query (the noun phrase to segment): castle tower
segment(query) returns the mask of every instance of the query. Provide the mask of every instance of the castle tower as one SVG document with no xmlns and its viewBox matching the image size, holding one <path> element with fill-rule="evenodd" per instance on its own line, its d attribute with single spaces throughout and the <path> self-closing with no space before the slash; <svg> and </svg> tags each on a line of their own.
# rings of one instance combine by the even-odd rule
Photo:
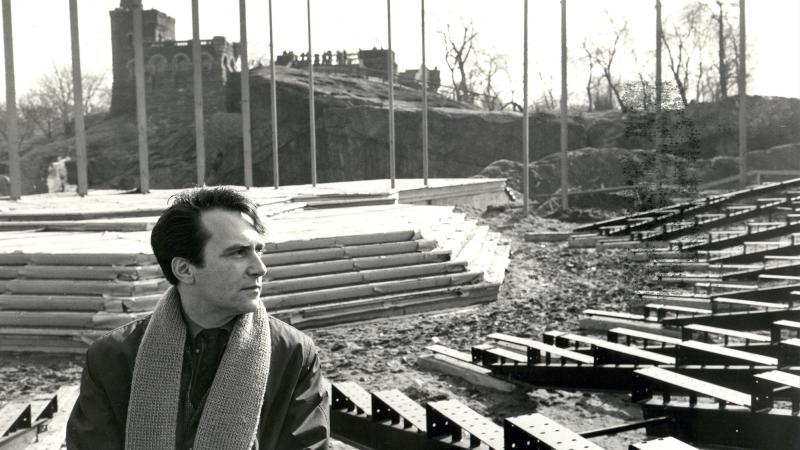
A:
<svg viewBox="0 0 800 450">
<path fill-rule="evenodd" d="M 112 48 L 112 70 L 113 74 L 112 91 L 112 99 L 110 111 L 112 115 L 135 111 L 135 90 L 133 64 L 134 53 L 133 46 L 133 8 L 141 4 L 141 0 L 120 0 L 120 7 L 110 11 Z M 169 41 L 175 41 L 175 19 L 159 11 L 151 9 L 142 11 L 143 47 L 147 47 L 154 42 Z"/>
</svg>

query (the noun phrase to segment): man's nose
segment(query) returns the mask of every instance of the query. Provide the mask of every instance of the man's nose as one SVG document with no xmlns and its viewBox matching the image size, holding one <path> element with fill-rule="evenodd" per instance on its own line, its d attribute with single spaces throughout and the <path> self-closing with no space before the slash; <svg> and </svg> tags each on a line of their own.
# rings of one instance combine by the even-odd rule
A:
<svg viewBox="0 0 800 450">
<path fill-rule="evenodd" d="M 261 252 L 255 250 L 250 258 L 251 262 L 248 269 L 251 276 L 258 277 L 263 277 L 266 273 L 267 270 L 266 267 L 261 259 Z"/>
</svg>

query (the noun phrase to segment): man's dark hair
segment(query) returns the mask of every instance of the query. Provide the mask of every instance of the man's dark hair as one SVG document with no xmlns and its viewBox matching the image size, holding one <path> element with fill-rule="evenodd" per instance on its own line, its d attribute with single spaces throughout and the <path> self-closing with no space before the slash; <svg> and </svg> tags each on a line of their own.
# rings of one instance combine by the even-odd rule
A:
<svg viewBox="0 0 800 450">
<path fill-rule="evenodd" d="M 262 235 L 265 229 L 257 214 L 257 205 L 244 195 L 230 187 L 221 186 L 210 188 L 199 188 L 182 192 L 171 197 L 172 203 L 161 215 L 151 232 L 151 248 L 167 280 L 173 285 L 177 285 L 178 281 L 171 268 L 171 262 L 174 257 L 181 257 L 200 267 L 204 266 L 203 251 L 206 243 L 211 236 L 203 226 L 200 217 L 202 212 L 215 209 L 219 209 L 243 213 L 252 219 L 254 229 Z"/>
</svg>

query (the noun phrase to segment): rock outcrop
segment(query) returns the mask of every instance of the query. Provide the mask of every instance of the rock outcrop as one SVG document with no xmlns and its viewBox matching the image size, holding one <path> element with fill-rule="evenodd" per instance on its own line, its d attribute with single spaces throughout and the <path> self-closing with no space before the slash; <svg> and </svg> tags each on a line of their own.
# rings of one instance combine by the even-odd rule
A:
<svg viewBox="0 0 800 450">
<path fill-rule="evenodd" d="M 333 74 L 319 74 L 315 86 L 317 168 L 319 182 L 385 178 L 389 174 L 388 87 L 385 82 Z M 522 122 L 520 113 L 482 111 L 434 94 L 429 101 L 429 163 L 431 177 L 472 177 L 497 159 L 521 161 Z M 610 159 L 593 160 L 598 175 L 581 180 L 588 186 L 603 182 L 606 186 L 615 184 L 616 159 L 610 156 L 620 149 L 652 148 L 652 114 L 609 111 L 570 116 L 569 148 L 575 150 L 588 147 L 607 148 Z M 694 104 L 681 111 L 668 113 L 669 133 L 666 140 L 671 152 L 681 157 L 704 158 L 738 154 L 735 100 L 719 104 Z M 279 161 L 281 184 L 297 184 L 310 182 L 308 91 L 306 73 L 295 69 L 278 68 Z M 138 187 L 138 153 L 135 117 L 121 116 L 97 122 L 87 130 L 90 187 L 128 189 Z M 174 188 L 194 185 L 196 164 L 193 118 L 152 115 L 147 119 L 151 186 L 155 188 Z M 228 111 L 206 115 L 207 184 L 243 184 L 242 137 L 238 83 L 232 82 L 228 94 Z M 757 150 L 800 141 L 800 99 L 750 98 L 749 146 Z M 396 168 L 398 177 L 422 177 L 421 91 L 397 85 L 395 91 Z M 269 70 L 261 69 L 251 72 L 251 102 L 254 182 L 258 185 L 272 185 L 272 158 Z M 47 166 L 57 158 L 74 155 L 73 139 L 61 139 L 23 152 L 24 193 L 46 191 Z M 530 118 L 530 157 L 534 162 L 559 151 L 560 127 L 557 113 L 535 112 Z M 550 190 L 547 158 L 534 186 L 537 192 Z M 722 160 L 715 165 L 723 168 L 727 163 Z"/>
</svg>

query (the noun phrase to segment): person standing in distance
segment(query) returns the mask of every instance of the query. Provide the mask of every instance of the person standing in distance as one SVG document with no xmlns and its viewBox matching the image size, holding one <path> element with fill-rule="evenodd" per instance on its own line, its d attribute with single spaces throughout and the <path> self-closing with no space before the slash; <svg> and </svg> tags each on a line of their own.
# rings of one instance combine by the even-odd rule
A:
<svg viewBox="0 0 800 450">
<path fill-rule="evenodd" d="M 67 447 L 71 449 L 257 449 L 262 450 L 327 449 L 329 436 L 328 395 L 323 387 L 318 351 L 310 338 L 267 313 L 259 297 L 266 269 L 260 258 L 264 243 L 264 227 L 251 200 L 230 187 L 198 188 L 177 194 L 151 231 L 151 246 L 165 276 L 171 285 L 159 301 L 153 314 L 112 331 L 90 345 L 81 381 L 80 393 L 67 425 Z"/>
</svg>

